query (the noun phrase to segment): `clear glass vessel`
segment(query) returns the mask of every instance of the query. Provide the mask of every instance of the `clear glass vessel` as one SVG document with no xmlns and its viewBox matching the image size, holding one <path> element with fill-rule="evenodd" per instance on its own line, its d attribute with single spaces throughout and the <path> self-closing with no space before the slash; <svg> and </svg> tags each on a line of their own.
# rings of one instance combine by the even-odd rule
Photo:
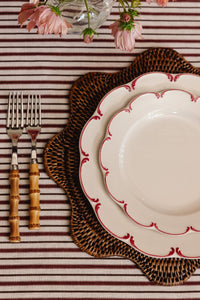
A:
<svg viewBox="0 0 200 300">
<path fill-rule="evenodd" d="M 62 16 L 64 16 L 69 23 L 74 27 L 68 31 L 74 33 L 79 33 L 83 31 L 88 25 L 88 20 L 87 13 L 85 5 L 84 0 L 66 0 L 62 1 L 56 0 L 49 0 L 48 3 L 52 5 L 57 6 L 59 2 L 61 2 L 60 7 L 61 12 L 62 10 Z M 113 2 L 113 0 L 87 0 L 88 5 L 90 13 L 90 22 L 91 26 L 94 30 L 101 26 L 106 20 L 111 10 Z"/>
</svg>

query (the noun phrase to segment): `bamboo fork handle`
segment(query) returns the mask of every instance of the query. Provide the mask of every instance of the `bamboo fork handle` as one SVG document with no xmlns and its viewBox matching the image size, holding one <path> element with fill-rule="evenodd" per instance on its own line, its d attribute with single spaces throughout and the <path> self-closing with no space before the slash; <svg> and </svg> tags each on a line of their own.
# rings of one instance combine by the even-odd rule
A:
<svg viewBox="0 0 200 300">
<path fill-rule="evenodd" d="M 30 196 L 30 214 L 29 225 L 29 229 L 33 230 L 38 229 L 40 229 L 40 222 L 39 218 L 40 212 L 40 198 L 39 181 L 39 177 L 40 177 L 38 165 L 37 163 L 31 163 L 30 166 L 29 181 L 30 179 L 30 188 L 29 192 Z"/>
<path fill-rule="evenodd" d="M 20 200 L 19 193 L 19 178 L 20 178 L 19 174 L 19 170 L 11 170 L 10 173 L 9 177 L 10 183 L 10 211 L 9 220 L 11 229 L 10 236 L 10 242 L 20 242 L 19 223 L 18 206 Z"/>
</svg>

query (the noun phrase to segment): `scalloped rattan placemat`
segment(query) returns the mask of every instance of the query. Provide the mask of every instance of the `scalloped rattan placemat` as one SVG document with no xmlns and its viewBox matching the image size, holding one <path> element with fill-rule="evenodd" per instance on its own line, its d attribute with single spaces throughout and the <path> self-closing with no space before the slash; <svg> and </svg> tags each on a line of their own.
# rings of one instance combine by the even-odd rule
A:
<svg viewBox="0 0 200 300">
<path fill-rule="evenodd" d="M 182 283 L 189 278 L 200 264 L 200 260 L 196 260 L 173 258 L 156 259 L 143 255 L 128 245 L 118 240 L 109 234 L 98 222 L 92 208 L 82 191 L 79 181 L 79 137 L 82 129 L 86 122 L 93 114 L 99 102 L 106 93 L 115 87 L 126 83 L 132 80 L 136 77 L 144 73 L 155 71 L 170 73 L 189 73 L 200 74 L 200 69 L 195 68 L 185 60 L 182 56 L 172 49 L 166 48 L 154 48 L 146 51 L 138 56 L 130 66 L 115 74 L 101 73 L 89 73 L 83 76 L 76 81 L 71 89 L 70 98 L 71 111 L 70 118 L 64 130 L 53 137 L 47 144 L 44 154 L 44 161 L 46 170 L 48 174 L 60 187 L 64 189 L 70 201 L 72 209 L 71 222 L 71 234 L 76 244 L 84 251 L 96 257 L 103 257 L 116 255 L 132 260 L 144 273 L 152 282 L 163 285 L 176 285 Z"/>
</svg>

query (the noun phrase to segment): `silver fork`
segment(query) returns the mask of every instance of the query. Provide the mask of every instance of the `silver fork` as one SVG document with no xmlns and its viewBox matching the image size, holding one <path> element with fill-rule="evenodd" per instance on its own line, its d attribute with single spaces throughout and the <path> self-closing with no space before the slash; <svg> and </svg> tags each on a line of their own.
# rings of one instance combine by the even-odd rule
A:
<svg viewBox="0 0 200 300">
<path fill-rule="evenodd" d="M 11 139 L 12 143 L 12 153 L 11 168 L 9 176 L 10 184 L 10 211 L 9 220 L 11 229 L 10 236 L 10 242 L 20 242 L 19 222 L 18 207 L 20 199 L 19 192 L 19 178 L 18 160 L 17 153 L 18 141 L 23 131 L 24 122 L 23 121 L 23 94 L 19 92 L 10 92 L 8 102 L 7 125 L 6 124 L 7 133 Z"/>
<path fill-rule="evenodd" d="M 32 148 L 31 149 L 31 156 L 30 165 L 29 180 L 30 186 L 29 190 L 30 200 L 30 208 L 29 229 L 40 229 L 40 222 L 39 218 L 40 212 L 40 200 L 39 179 L 39 175 L 40 177 L 38 165 L 36 146 L 37 137 L 41 130 L 41 97 L 38 95 L 28 95 L 27 111 L 26 122 L 26 132 L 30 135 L 31 139 Z"/>
</svg>

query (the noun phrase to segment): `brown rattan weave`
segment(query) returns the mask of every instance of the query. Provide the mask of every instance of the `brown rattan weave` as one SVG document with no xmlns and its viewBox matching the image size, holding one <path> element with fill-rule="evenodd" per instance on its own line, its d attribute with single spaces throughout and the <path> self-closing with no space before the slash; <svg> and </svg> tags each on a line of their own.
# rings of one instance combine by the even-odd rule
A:
<svg viewBox="0 0 200 300">
<path fill-rule="evenodd" d="M 64 189 L 70 201 L 72 210 L 71 219 L 71 234 L 76 244 L 84 251 L 96 257 L 104 257 L 117 255 L 132 260 L 140 268 L 152 283 L 164 285 L 176 285 L 182 283 L 190 277 L 199 265 L 200 260 L 192 259 L 167 258 L 159 259 L 146 256 L 133 249 L 133 248 L 110 235 L 98 222 L 92 208 L 83 193 L 79 181 L 79 139 L 80 133 L 84 125 L 94 112 L 99 102 L 105 94 L 116 86 L 127 83 L 143 73 L 157 71 L 171 73 L 189 73 L 200 74 L 200 70 L 194 67 L 175 51 L 168 48 L 152 48 L 139 55 L 130 66 L 114 74 L 102 73 L 88 73 L 77 80 L 72 87 L 70 95 L 71 114 L 66 126 L 63 131 L 54 136 L 47 144 L 44 154 L 44 161 L 46 170 L 48 174 L 58 185 Z"/>
</svg>

